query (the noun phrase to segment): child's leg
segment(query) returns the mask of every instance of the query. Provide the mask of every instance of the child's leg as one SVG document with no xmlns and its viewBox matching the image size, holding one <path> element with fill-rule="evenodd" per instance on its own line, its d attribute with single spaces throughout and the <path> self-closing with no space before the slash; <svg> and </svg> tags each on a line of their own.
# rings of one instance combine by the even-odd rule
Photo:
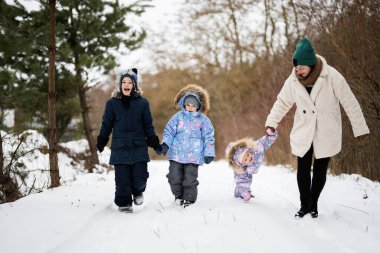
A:
<svg viewBox="0 0 380 253">
<path fill-rule="evenodd" d="M 249 201 L 252 196 L 250 186 L 250 184 L 246 183 L 240 183 L 242 184 L 237 184 L 235 188 L 234 195 L 235 197 L 243 199 L 246 201 Z"/>
<path fill-rule="evenodd" d="M 169 172 L 166 176 L 168 179 L 169 184 L 172 192 L 174 196 L 182 198 L 183 194 L 183 190 L 182 183 L 184 177 L 184 173 L 183 164 L 174 161 L 170 161 Z"/>
<path fill-rule="evenodd" d="M 119 165 L 115 165 L 115 182 L 116 186 L 115 197 L 114 201 L 116 205 L 120 207 L 124 207 L 132 204 L 131 188 L 132 182 L 132 166 L 128 165 L 121 164 Z"/>
<path fill-rule="evenodd" d="M 146 188 L 147 178 L 148 180 L 149 174 L 147 168 L 147 162 L 139 162 L 132 165 L 132 183 L 133 181 L 132 188 L 132 193 L 134 197 L 141 195 L 145 190 Z"/>
<path fill-rule="evenodd" d="M 198 175 L 198 165 L 194 164 L 185 164 L 184 169 L 184 178 L 182 183 L 183 187 L 183 199 L 191 202 L 195 202 L 197 198 L 197 187 L 199 184 L 198 179 L 197 181 Z"/>
</svg>

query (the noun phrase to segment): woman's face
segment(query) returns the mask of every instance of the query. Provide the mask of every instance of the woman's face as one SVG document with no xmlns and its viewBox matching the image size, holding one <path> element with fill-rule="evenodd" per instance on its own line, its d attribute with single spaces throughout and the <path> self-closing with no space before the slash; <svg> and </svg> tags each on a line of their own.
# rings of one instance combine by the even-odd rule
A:
<svg viewBox="0 0 380 253">
<path fill-rule="evenodd" d="M 311 67 L 307 66 L 299 65 L 295 67 L 296 73 L 301 76 L 305 78 L 306 77 L 308 76 L 311 70 Z"/>
<path fill-rule="evenodd" d="M 124 77 L 122 80 L 121 86 L 122 92 L 124 96 L 130 96 L 133 86 L 133 83 L 131 78 L 129 77 Z"/>
</svg>

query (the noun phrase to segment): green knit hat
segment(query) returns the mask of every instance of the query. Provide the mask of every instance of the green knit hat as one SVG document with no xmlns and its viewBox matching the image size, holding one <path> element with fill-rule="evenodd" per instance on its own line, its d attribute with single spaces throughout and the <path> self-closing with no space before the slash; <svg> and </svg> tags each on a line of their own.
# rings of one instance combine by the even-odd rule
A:
<svg viewBox="0 0 380 253">
<path fill-rule="evenodd" d="M 297 45 L 294 53 L 292 59 L 294 67 L 295 66 L 300 65 L 311 66 L 315 66 L 317 62 L 317 58 L 315 54 L 314 49 L 309 39 L 305 37 L 306 38 L 301 39 Z"/>
</svg>

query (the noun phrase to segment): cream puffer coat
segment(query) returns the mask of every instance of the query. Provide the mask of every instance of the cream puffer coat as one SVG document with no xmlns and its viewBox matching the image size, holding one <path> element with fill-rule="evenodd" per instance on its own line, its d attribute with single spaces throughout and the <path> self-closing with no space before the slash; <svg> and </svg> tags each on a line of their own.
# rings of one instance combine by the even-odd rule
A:
<svg viewBox="0 0 380 253">
<path fill-rule="evenodd" d="M 292 130 L 290 134 L 290 143 L 293 154 L 299 157 L 303 157 L 313 143 L 314 154 L 317 159 L 327 157 L 331 157 L 340 152 L 342 143 L 342 127 L 340 107 L 339 104 L 343 107 L 352 125 L 353 133 L 355 137 L 369 133 L 369 129 L 364 118 L 360 105 L 352 92 L 343 76 L 334 68 L 328 65 L 325 59 L 318 55 L 316 56 L 322 60 L 323 65 L 320 75 L 315 83 L 310 95 L 302 84 L 298 80 L 295 74 L 295 69 L 286 81 L 275 102 L 267 118 L 265 125 L 276 129 L 279 123 L 285 115 L 295 103 L 296 109 Z"/>
</svg>

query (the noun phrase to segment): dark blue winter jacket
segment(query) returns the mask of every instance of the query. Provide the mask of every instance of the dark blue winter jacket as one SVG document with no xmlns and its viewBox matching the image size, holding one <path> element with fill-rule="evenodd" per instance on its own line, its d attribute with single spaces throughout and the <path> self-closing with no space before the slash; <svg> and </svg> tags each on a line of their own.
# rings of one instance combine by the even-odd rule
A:
<svg viewBox="0 0 380 253">
<path fill-rule="evenodd" d="M 108 100 L 106 104 L 100 131 L 100 135 L 105 138 L 108 138 L 112 131 L 111 157 L 109 162 L 111 165 L 120 164 L 131 164 L 143 161 L 149 162 L 148 146 L 146 140 L 146 138 L 155 134 L 154 128 L 152 122 L 153 121 L 148 100 L 140 95 L 136 97 L 132 97 L 128 107 L 123 105 L 120 97 L 120 93 L 114 92 L 111 99 Z"/>
</svg>

